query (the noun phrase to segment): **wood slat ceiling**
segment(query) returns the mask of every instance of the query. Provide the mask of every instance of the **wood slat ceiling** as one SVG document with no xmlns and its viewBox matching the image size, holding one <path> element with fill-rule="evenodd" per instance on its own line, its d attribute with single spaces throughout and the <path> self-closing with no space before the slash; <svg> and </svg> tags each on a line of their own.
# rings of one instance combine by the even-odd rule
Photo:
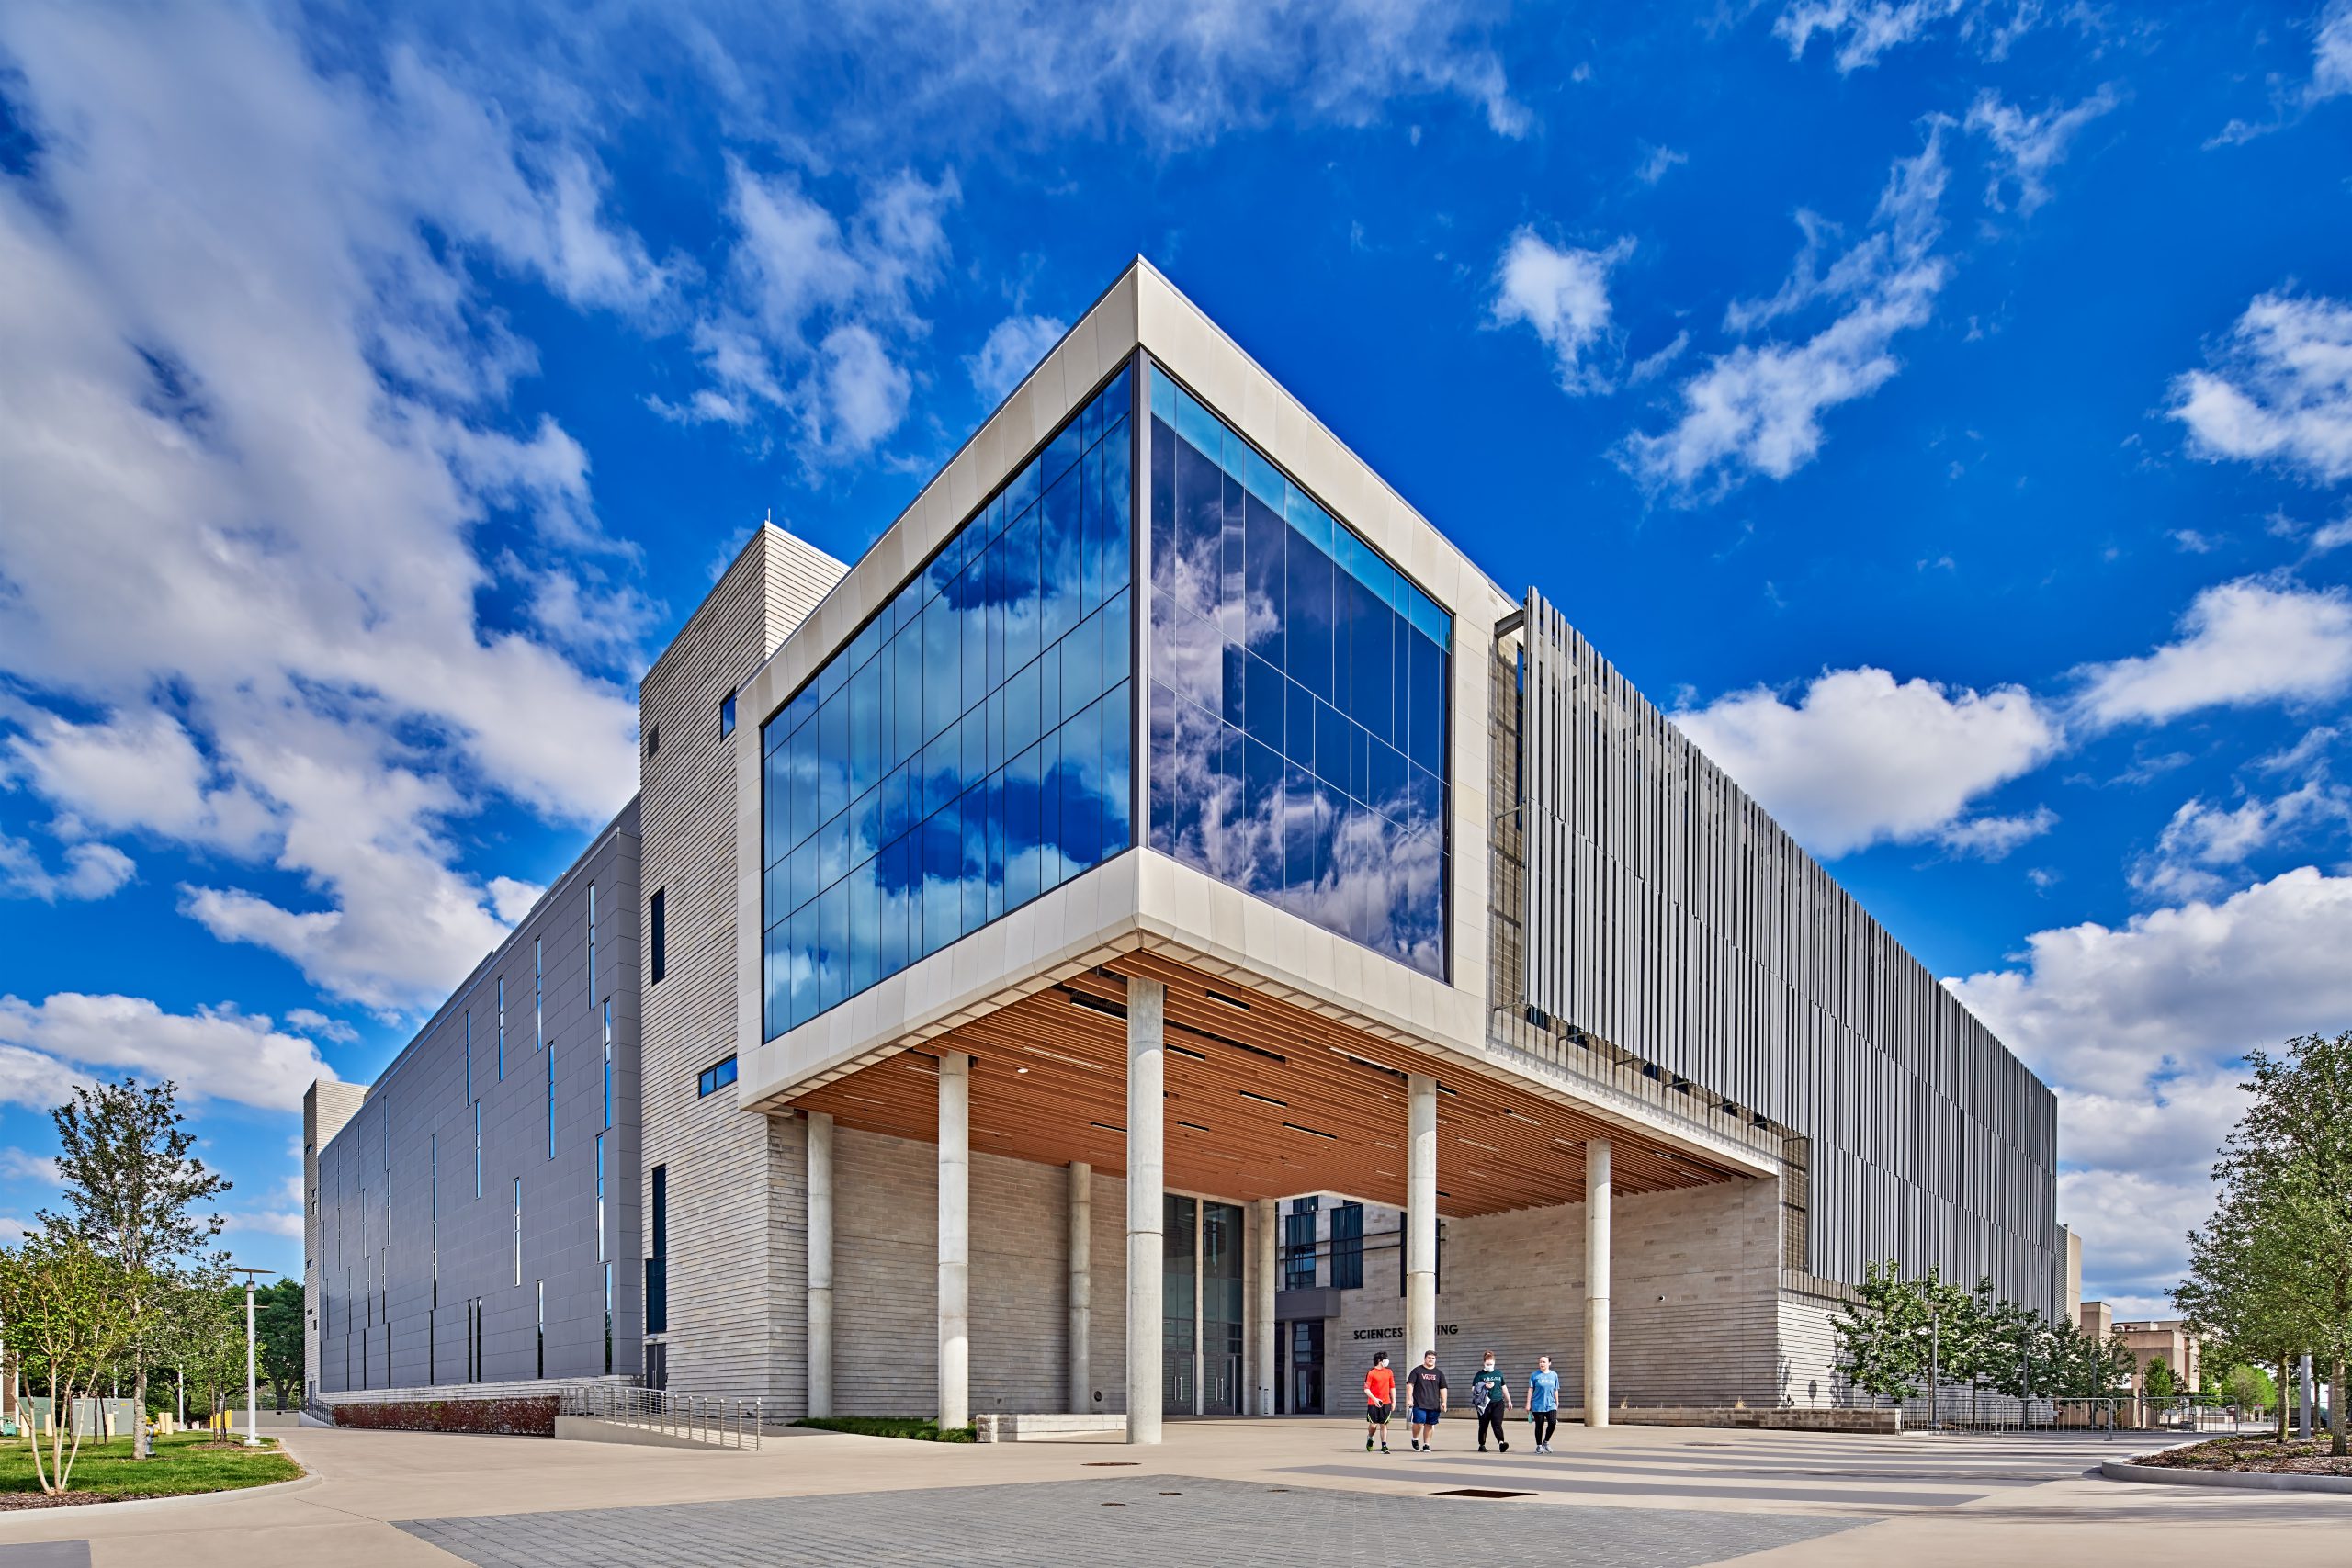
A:
<svg viewBox="0 0 2352 1568">
<path fill-rule="evenodd" d="M 793 1100 L 794 1108 L 831 1113 L 838 1125 L 926 1142 L 936 1141 L 936 1052 L 961 1051 L 972 1055 L 970 1134 L 973 1150 L 1054 1165 L 1084 1159 L 1108 1174 L 1125 1174 L 1125 975 L 1161 979 L 1167 986 L 1166 1185 L 1238 1201 L 1329 1191 L 1401 1207 L 1406 1201 L 1407 1072 L 1427 1073 L 1438 1081 L 1440 1212 L 1460 1217 L 1581 1201 L 1584 1140 L 1612 1136 L 1614 1188 L 1621 1192 L 1654 1192 L 1736 1179 L 1735 1172 L 1555 1103 L 1528 1096 L 1431 1057 L 1148 953 L 1135 953 L 1012 1005 Z"/>
</svg>

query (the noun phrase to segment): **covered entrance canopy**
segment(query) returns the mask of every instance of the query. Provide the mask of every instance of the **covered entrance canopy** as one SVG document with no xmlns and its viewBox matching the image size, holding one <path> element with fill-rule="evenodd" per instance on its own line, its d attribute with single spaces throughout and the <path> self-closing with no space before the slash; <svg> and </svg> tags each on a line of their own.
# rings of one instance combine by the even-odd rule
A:
<svg viewBox="0 0 2352 1568">
<path fill-rule="evenodd" d="M 1053 1165 L 1082 1160 L 1107 1174 L 1123 1174 L 1126 1157 L 1126 976 L 1161 981 L 1166 988 L 1164 1180 L 1169 1187 L 1243 1201 L 1327 1191 L 1406 1207 L 1408 1074 L 1437 1080 L 1438 1211 L 1454 1218 L 1582 1201 L 1588 1140 L 1614 1138 L 1612 1185 L 1617 1192 L 1649 1193 L 1737 1179 L 1730 1167 L 1465 1068 L 1459 1061 L 1404 1046 L 1158 953 L 1136 951 L 793 1099 L 795 1108 L 831 1114 L 838 1124 L 929 1143 L 939 1135 L 937 1053 L 969 1054 L 969 1134 L 972 1150 Z"/>
</svg>

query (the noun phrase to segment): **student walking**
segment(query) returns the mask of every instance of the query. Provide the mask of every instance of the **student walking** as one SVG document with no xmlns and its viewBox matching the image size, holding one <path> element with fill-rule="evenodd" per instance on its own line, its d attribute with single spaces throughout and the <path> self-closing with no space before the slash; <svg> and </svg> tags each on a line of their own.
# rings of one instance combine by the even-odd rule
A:
<svg viewBox="0 0 2352 1568">
<path fill-rule="evenodd" d="M 1437 1353 L 1432 1349 L 1426 1351 L 1420 1364 L 1408 1373 L 1408 1393 L 1410 1407 L 1410 1443 L 1415 1451 L 1432 1452 L 1435 1428 L 1447 1405 L 1447 1381 L 1437 1366 Z"/>
<path fill-rule="evenodd" d="M 1365 1380 L 1367 1424 L 1366 1451 L 1372 1451 L 1376 1438 L 1379 1451 L 1385 1455 L 1390 1451 L 1385 1439 L 1385 1428 L 1392 1414 L 1395 1401 L 1395 1380 L 1386 1351 L 1378 1351 Z"/>
<path fill-rule="evenodd" d="M 1481 1371 L 1473 1380 L 1472 1401 L 1478 1421 L 1478 1451 L 1487 1452 L 1487 1438 L 1490 1428 L 1500 1452 L 1508 1452 L 1510 1445 L 1505 1435 L 1504 1421 L 1513 1404 L 1506 1378 L 1498 1370 L 1495 1355 L 1489 1351 L 1483 1359 Z"/>
<path fill-rule="evenodd" d="M 1548 1356 L 1539 1356 L 1537 1369 L 1530 1377 L 1527 1403 L 1536 1453 L 1550 1453 L 1549 1443 L 1556 1430 L 1559 1380 Z"/>
</svg>

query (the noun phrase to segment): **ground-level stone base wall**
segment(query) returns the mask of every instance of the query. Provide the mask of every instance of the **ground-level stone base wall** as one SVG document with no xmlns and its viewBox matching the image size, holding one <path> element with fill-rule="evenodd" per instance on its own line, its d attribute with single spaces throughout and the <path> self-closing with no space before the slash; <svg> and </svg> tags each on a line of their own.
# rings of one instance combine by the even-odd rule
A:
<svg viewBox="0 0 2352 1568">
<path fill-rule="evenodd" d="M 1844 1392 L 1837 1372 L 1838 1343 L 1833 1322 L 1839 1303 L 1834 1299 L 1783 1289 L 1779 1305 L 1780 1372 L 1779 1404 L 1804 1408 L 1828 1407 L 1841 1403 Z"/>
<path fill-rule="evenodd" d="M 841 1128 L 836 1134 L 834 1408 L 844 1415 L 929 1415 L 936 1408 L 937 1155 L 934 1145 Z M 1068 1310 L 1069 1174 L 1067 1168 L 974 1154 L 970 1167 L 970 1396 L 974 1412 L 1057 1413 L 1069 1408 Z M 1104 1414 L 1125 1411 L 1125 1189 L 1122 1179 L 1096 1175 L 1091 1184 L 1090 1384 L 1086 1408 Z"/>
<path fill-rule="evenodd" d="M 1618 1197 L 1613 1209 L 1611 1400 L 1651 1405 L 1778 1404 L 1778 1189 L 1770 1181 L 1743 1181 L 1663 1194 Z M 1577 1409 L 1583 1398 L 1585 1209 L 1577 1204 L 1446 1221 L 1438 1304 L 1441 1362 L 1463 1404 L 1481 1352 L 1492 1349 L 1520 1398 L 1538 1354 L 1549 1354 L 1562 1378 L 1562 1405 Z M 1406 1347 L 1394 1335 L 1404 1318 L 1393 1247 L 1377 1252 L 1368 1237 L 1364 1290 L 1341 1292 L 1342 1313 L 1327 1333 L 1327 1410 L 1348 1409 L 1374 1350 L 1386 1348 L 1400 1367 L 1425 1347 Z"/>
</svg>

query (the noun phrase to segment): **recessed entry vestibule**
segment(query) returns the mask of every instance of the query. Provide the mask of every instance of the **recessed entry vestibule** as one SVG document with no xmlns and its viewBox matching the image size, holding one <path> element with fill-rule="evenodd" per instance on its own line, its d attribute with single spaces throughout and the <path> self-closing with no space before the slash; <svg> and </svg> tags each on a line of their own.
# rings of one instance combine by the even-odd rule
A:
<svg viewBox="0 0 2352 1568">
<path fill-rule="evenodd" d="M 897 1051 L 761 1110 L 797 1110 L 832 1125 L 939 1146 L 941 1417 L 968 1420 L 969 1165 L 976 1153 L 1071 1168 L 1069 1409 L 1090 1410 L 1080 1299 L 1090 1291 L 1083 1225 L 1074 1217 L 1090 1171 L 1125 1180 L 1127 1324 L 1159 1322 L 1159 1355 L 1129 1335 L 1125 1382 L 1130 1440 L 1154 1441 L 1160 1415 L 1268 1414 L 1298 1406 L 1296 1325 L 1275 1323 L 1276 1201 L 1304 1194 L 1345 1194 L 1407 1213 L 1406 1324 L 1434 1329 L 1436 1221 L 1582 1203 L 1597 1230 L 1600 1334 L 1605 1337 L 1609 1196 L 1661 1193 L 1744 1180 L 1747 1174 L 1700 1151 L 1470 1068 L 1466 1063 L 1368 1032 L 1154 948 L 1123 953 L 910 1048 Z M 820 1337 L 812 1288 L 811 1389 L 831 1382 L 814 1362 L 831 1354 L 830 1322 Z M 831 1140 L 811 1138 L 810 1193 L 831 1191 L 813 1152 Z M 1157 1103 L 1159 1117 L 1131 1126 L 1131 1106 Z M 831 1260 L 810 1258 L 810 1280 L 831 1280 Z"/>
</svg>

